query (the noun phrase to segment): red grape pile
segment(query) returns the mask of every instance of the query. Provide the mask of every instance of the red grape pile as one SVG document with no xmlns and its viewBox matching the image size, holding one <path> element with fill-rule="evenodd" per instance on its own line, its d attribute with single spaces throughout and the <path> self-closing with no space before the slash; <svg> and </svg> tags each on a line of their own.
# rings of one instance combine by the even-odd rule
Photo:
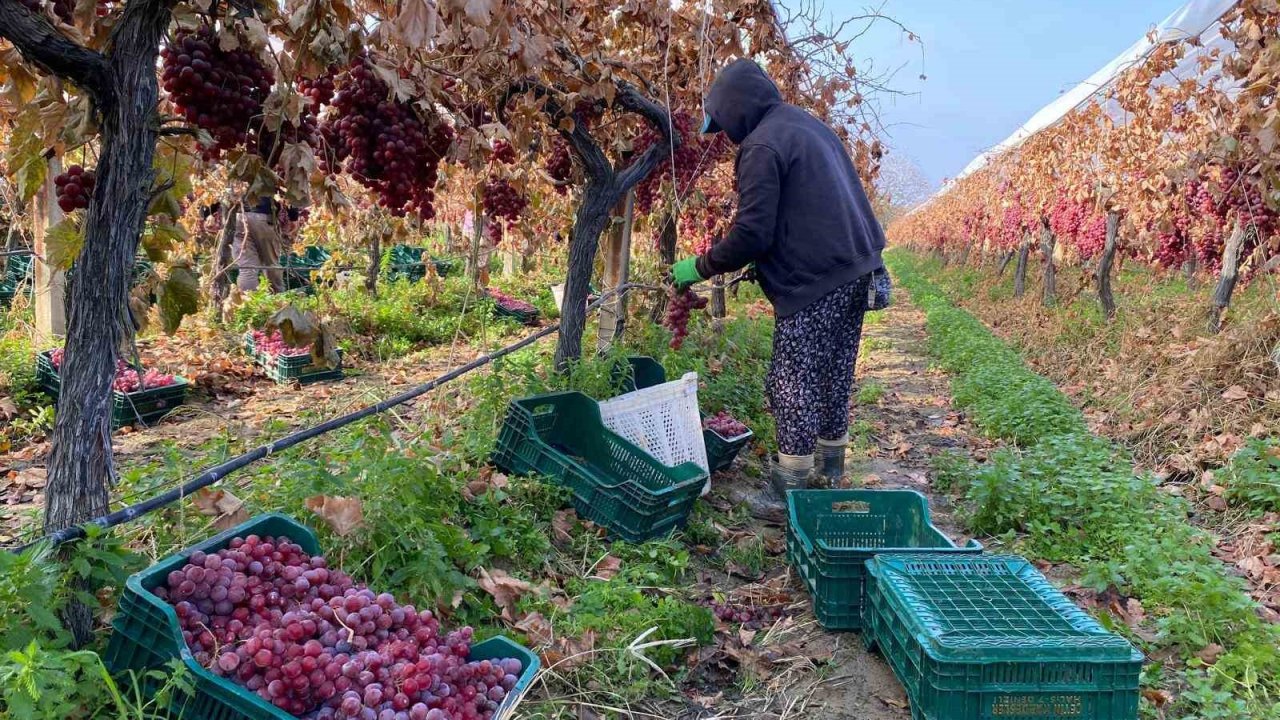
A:
<svg viewBox="0 0 1280 720">
<path fill-rule="evenodd" d="M 489 289 L 487 294 L 500 306 L 506 310 L 525 313 L 536 312 L 536 308 L 529 303 L 513 297 L 495 289 Z"/>
<path fill-rule="evenodd" d="M 268 356 L 273 357 L 280 356 L 293 357 L 311 354 L 311 349 L 307 347 L 295 347 L 286 345 L 281 331 L 277 330 L 269 335 L 262 331 L 254 330 L 252 334 L 255 350 Z"/>
<path fill-rule="evenodd" d="M 565 195 L 568 191 L 568 185 L 572 178 L 573 164 L 568 144 L 561 138 L 557 137 L 552 142 L 551 147 L 544 166 L 547 173 L 556 184 L 555 189 L 558 194 Z"/>
<path fill-rule="evenodd" d="M 709 608 L 718 619 L 724 622 L 738 623 L 748 630 L 757 630 L 771 625 L 785 615 L 785 607 L 781 604 L 756 606 L 724 601 L 718 601 L 713 598 L 706 598 L 698 602 L 703 606 Z"/>
<path fill-rule="evenodd" d="M 434 188 L 438 179 L 438 166 L 451 147 L 454 137 L 453 128 L 436 115 L 424 120 L 412 105 L 395 99 L 386 83 L 378 77 L 369 58 L 363 57 L 355 60 L 349 69 L 338 78 L 332 112 L 321 125 L 320 132 L 333 153 L 333 164 L 343 167 L 362 185 L 378 195 L 378 204 L 398 216 L 405 216 L 411 209 L 426 221 L 434 217 Z"/>
<path fill-rule="evenodd" d="M 194 31 L 183 30 L 178 32 L 173 43 L 160 50 L 163 61 L 162 84 L 177 109 L 187 120 L 208 131 L 214 139 L 216 145 L 205 150 L 206 158 L 215 158 L 223 151 L 248 142 L 252 122 L 262 114 L 262 106 L 274 82 L 274 76 L 250 50 L 240 49 L 228 51 L 221 49 L 216 32 L 212 26 L 204 25 Z"/>
<path fill-rule="evenodd" d="M 683 290 L 671 293 L 668 300 L 666 314 L 663 325 L 671 331 L 673 335 L 669 345 L 673 351 L 679 349 L 688 335 L 688 324 L 692 310 L 704 309 L 708 304 L 707 298 L 697 295 L 689 287 Z"/>
<path fill-rule="evenodd" d="M 116 371 L 112 384 L 112 390 L 124 393 L 130 393 L 145 389 L 151 389 L 170 386 L 175 384 L 176 380 L 174 376 L 159 371 L 153 368 L 145 370 L 141 377 L 135 369 L 122 360 L 116 359 Z M 64 348 L 56 348 L 50 352 L 50 360 L 55 370 L 59 370 L 64 358 Z"/>
<path fill-rule="evenodd" d="M 58 206 L 65 212 L 71 212 L 75 210 L 87 208 L 96 182 L 96 177 L 94 171 L 86 171 L 81 165 L 72 165 L 64 172 L 55 177 L 55 182 Z"/>
<path fill-rule="evenodd" d="M 509 222 L 517 219 L 528 205 L 528 199 L 522 194 L 506 179 L 492 174 L 485 184 L 482 191 L 482 202 L 484 210 L 489 217 L 497 219 L 503 219 Z"/>
<path fill-rule="evenodd" d="M 715 415 L 704 419 L 703 428 L 711 430 L 723 438 L 728 439 L 740 437 L 748 432 L 748 428 L 726 411 L 721 411 Z"/>
<path fill-rule="evenodd" d="M 215 553 L 193 552 L 182 569 L 172 571 L 153 593 L 174 606 L 185 641 L 197 661 L 219 675 L 228 677 L 285 711 L 315 720 L 478 720 L 490 718 L 518 681 L 523 663 L 515 659 L 468 661 L 473 630 L 468 627 L 443 635 L 433 612 L 397 603 L 390 593 L 375 594 L 340 571 L 329 568 L 324 556 L 310 556 L 288 538 L 250 536 L 232 539 L 226 548 Z"/>
</svg>

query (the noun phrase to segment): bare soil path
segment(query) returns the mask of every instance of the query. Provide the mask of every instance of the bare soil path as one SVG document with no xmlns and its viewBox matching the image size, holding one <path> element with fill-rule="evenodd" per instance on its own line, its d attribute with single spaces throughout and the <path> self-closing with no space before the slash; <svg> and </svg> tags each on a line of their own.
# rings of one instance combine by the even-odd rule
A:
<svg viewBox="0 0 1280 720">
<path fill-rule="evenodd" d="M 880 655 L 866 650 L 858 632 L 825 632 L 813 617 L 803 584 L 785 564 L 785 526 L 760 519 L 752 534 L 761 534 L 776 562 L 763 579 L 734 587 L 737 578 L 720 574 L 702 578 L 708 589 L 728 595 L 769 596 L 771 591 L 788 594 L 796 614 L 768 631 L 726 638 L 722 627 L 715 647 L 704 650 L 702 664 L 719 663 L 753 679 L 712 696 L 687 691 L 690 702 L 677 717 L 702 720 L 714 718 L 819 718 L 823 720 L 905 720 L 911 716 L 904 690 Z M 853 405 L 848 481 L 850 487 L 914 489 L 928 496 L 934 523 L 959 543 L 968 539 L 952 516 L 951 504 L 931 487 L 931 459 L 946 451 L 981 456 L 988 444 L 971 433 L 963 415 L 952 408 L 946 375 L 929 367 L 923 314 L 902 293 L 896 296 L 897 304 L 865 327 L 857 374 L 861 400 Z M 729 506 L 763 488 L 762 470 L 755 457 L 713 480 L 712 501 Z"/>
</svg>

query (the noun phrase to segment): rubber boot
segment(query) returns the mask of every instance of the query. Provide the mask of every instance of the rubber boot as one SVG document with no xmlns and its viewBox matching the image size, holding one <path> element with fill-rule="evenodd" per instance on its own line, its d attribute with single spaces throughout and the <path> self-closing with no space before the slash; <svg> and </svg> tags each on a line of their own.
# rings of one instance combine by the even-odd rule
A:
<svg viewBox="0 0 1280 720">
<path fill-rule="evenodd" d="M 779 453 L 776 460 L 771 466 L 770 483 L 775 498 L 785 501 L 787 490 L 808 488 L 812 479 L 815 463 L 814 455 L 796 456 Z"/>
<path fill-rule="evenodd" d="M 817 472 L 826 488 L 839 488 L 845 476 L 845 459 L 849 438 L 847 434 L 836 440 L 817 439 Z"/>
</svg>

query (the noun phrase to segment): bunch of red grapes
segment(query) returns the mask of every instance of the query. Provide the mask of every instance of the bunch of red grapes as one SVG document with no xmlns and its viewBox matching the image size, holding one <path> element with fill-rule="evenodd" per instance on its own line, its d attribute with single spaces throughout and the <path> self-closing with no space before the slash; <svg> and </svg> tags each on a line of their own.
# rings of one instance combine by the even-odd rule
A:
<svg viewBox="0 0 1280 720">
<path fill-rule="evenodd" d="M 289 346 L 285 343 L 282 332 L 277 330 L 268 335 L 262 331 L 254 330 L 252 334 L 255 350 L 271 357 L 281 356 L 292 357 L 311 354 L 311 349 L 307 347 L 296 346 Z"/>
<path fill-rule="evenodd" d="M 492 161 L 504 164 L 512 164 L 516 162 L 517 158 L 516 152 L 513 146 L 507 140 L 498 139 L 493 142 L 492 147 Z"/>
<path fill-rule="evenodd" d="M 274 82 L 274 74 L 260 62 L 254 53 L 246 49 L 222 50 L 212 25 L 204 25 L 194 31 L 180 30 L 173 43 L 160 50 L 163 61 L 162 84 L 180 114 L 212 135 L 216 144 L 204 152 L 207 158 L 214 159 L 223 151 L 248 142 L 252 124 L 262 113 L 262 106 Z"/>
<path fill-rule="evenodd" d="M 1016 201 L 1004 210 L 1000 231 L 1000 239 L 1006 248 L 1015 248 L 1021 243 L 1025 232 L 1024 212 L 1020 204 Z"/>
<path fill-rule="evenodd" d="M 668 300 L 666 314 L 664 318 L 663 325 L 672 332 L 672 338 L 669 344 L 671 349 L 678 350 L 682 345 L 684 340 L 688 335 L 688 325 L 692 311 L 705 308 L 708 304 L 707 298 L 698 295 L 688 288 L 678 291 L 672 292 Z"/>
<path fill-rule="evenodd" d="M 755 606 L 725 601 L 718 601 L 713 598 L 705 598 L 698 603 L 710 609 L 717 618 L 724 622 L 737 623 L 749 630 L 757 630 L 773 624 L 784 615 L 784 606 L 779 604 Z"/>
<path fill-rule="evenodd" d="M 507 310 L 517 312 L 536 312 L 536 308 L 529 303 L 513 297 L 495 289 L 489 289 L 488 294 L 498 305 Z"/>
<path fill-rule="evenodd" d="M 1261 191 L 1258 186 L 1258 178 L 1243 175 L 1235 168 L 1228 168 L 1223 171 L 1220 185 L 1225 211 L 1234 211 L 1234 215 L 1242 224 L 1255 226 L 1259 235 L 1270 235 L 1276 221 L 1276 215 L 1265 205 Z"/>
<path fill-rule="evenodd" d="M 288 538 L 234 537 L 226 548 L 215 553 L 193 552 L 182 569 L 172 571 L 153 593 L 174 606 L 185 641 L 197 661 L 217 674 L 232 679 L 287 713 L 316 720 L 473 720 L 490 718 L 513 689 L 523 668 L 519 659 L 469 661 L 472 630 L 468 627 L 443 635 L 433 612 L 397 603 L 389 593 L 376 594 L 328 565 L 324 556 L 310 556 Z"/>
<path fill-rule="evenodd" d="M 528 199 L 514 187 L 510 183 L 507 179 L 491 174 L 482 189 L 482 202 L 485 213 L 492 218 L 510 221 L 516 220 L 528 205 Z"/>
<path fill-rule="evenodd" d="M 1156 248 L 1153 255 L 1153 260 L 1160 266 L 1167 269 L 1179 267 L 1187 259 L 1189 247 L 1185 234 L 1179 230 L 1174 232 L 1162 232 L 1158 234 Z"/>
<path fill-rule="evenodd" d="M 326 75 L 314 79 L 308 78 L 302 78 L 298 80 L 298 88 L 302 95 L 308 99 L 308 107 L 313 112 L 319 112 L 323 106 L 330 104 L 335 96 L 336 90 L 334 78 L 338 73 L 337 67 L 331 67 Z"/>
<path fill-rule="evenodd" d="M 728 439 L 740 437 L 748 432 L 747 426 L 740 422 L 726 411 L 722 410 L 715 415 L 704 419 L 703 428 L 711 430 L 723 438 Z"/>
<path fill-rule="evenodd" d="M 454 141 L 454 128 L 436 116 L 424 120 L 412 105 L 395 99 L 386 83 L 378 77 L 368 57 L 358 58 L 338 79 L 332 101 L 333 111 L 321 125 L 320 132 L 333 154 L 333 161 L 347 171 L 362 185 L 378 195 L 378 204 L 398 217 L 413 211 L 425 221 L 434 217 L 434 189 L 438 179 L 438 167 Z"/>
<path fill-rule="evenodd" d="M 672 114 L 672 128 L 679 141 L 678 146 L 666 154 L 658 169 L 635 187 L 636 208 L 642 213 L 650 213 L 655 205 L 664 182 L 674 179 L 674 191 L 679 198 L 685 197 L 701 175 L 714 166 L 726 155 L 730 147 L 729 142 L 723 133 L 707 136 L 697 134 L 694 118 L 687 112 L 679 111 Z M 634 144 L 636 155 L 640 154 L 656 143 L 664 142 L 664 138 L 658 131 L 647 127 Z"/>
<path fill-rule="evenodd" d="M 1076 241 L 1078 251 L 1083 259 L 1089 259 L 1103 250 L 1106 241 L 1107 219 L 1105 214 L 1095 214 L 1082 225 Z"/>
<path fill-rule="evenodd" d="M 96 174 L 92 171 L 86 171 L 81 165 L 72 165 L 64 172 L 55 177 L 55 182 L 58 206 L 65 212 L 71 212 L 75 210 L 87 208 L 96 182 Z"/>
<path fill-rule="evenodd" d="M 1049 224 L 1056 238 L 1068 243 L 1074 242 L 1085 220 L 1085 209 L 1079 204 L 1069 198 L 1060 190 L 1056 201 L 1049 215 Z"/>
<path fill-rule="evenodd" d="M 1199 180 L 1192 180 L 1184 186 L 1184 198 L 1189 210 L 1204 217 L 1214 217 L 1219 215 L 1217 202 L 1209 188 L 1208 184 Z"/>
<path fill-rule="evenodd" d="M 117 359 L 115 375 L 112 384 L 112 389 L 122 393 L 130 393 L 145 389 L 151 389 L 170 386 L 176 383 L 175 377 L 152 368 L 145 370 L 140 376 L 137 370 L 122 360 Z M 60 370 L 64 357 L 64 348 L 56 348 L 50 352 L 50 360 L 54 370 Z"/>
<path fill-rule="evenodd" d="M 569 145 L 561 138 L 557 137 L 552 142 L 550 150 L 544 165 L 546 171 L 550 178 L 556 183 L 555 188 L 556 192 L 564 196 L 568 191 L 568 185 L 572 178 L 573 165 Z"/>
</svg>

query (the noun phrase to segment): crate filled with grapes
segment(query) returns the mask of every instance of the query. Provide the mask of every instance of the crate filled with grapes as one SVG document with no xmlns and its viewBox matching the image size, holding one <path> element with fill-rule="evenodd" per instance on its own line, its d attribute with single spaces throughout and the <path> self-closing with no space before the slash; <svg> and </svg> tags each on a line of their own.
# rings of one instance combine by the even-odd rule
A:
<svg viewBox="0 0 1280 720">
<path fill-rule="evenodd" d="M 279 330 L 269 332 L 256 330 L 246 333 L 244 340 L 246 350 L 264 370 L 269 377 L 279 383 L 287 383 L 295 381 L 305 385 L 317 382 L 342 379 L 344 375 L 341 364 L 342 353 L 339 349 L 339 363 L 335 368 L 329 368 L 315 364 L 310 347 L 294 347 L 288 346 Z"/>
<path fill-rule="evenodd" d="M 163 560 L 127 580 L 104 659 L 112 673 L 159 668 L 178 659 L 190 673 L 189 691 L 178 690 L 169 702 L 175 716 L 203 720 L 365 720 L 504 720 L 529 686 L 540 665 L 536 654 L 502 636 L 475 643 L 471 627 L 447 630 L 431 610 L 401 602 L 391 594 L 375 592 L 328 564 L 312 531 L 287 517 L 268 513 Z"/>
<path fill-rule="evenodd" d="M 539 310 L 531 304 L 495 289 L 487 289 L 487 293 L 494 303 L 494 313 L 500 317 L 510 317 L 525 325 L 536 325 L 539 317 Z"/>
<path fill-rule="evenodd" d="M 112 383 L 112 429 L 135 424 L 148 425 L 156 422 L 185 402 L 190 388 L 189 382 L 182 377 L 164 373 L 154 368 L 147 368 L 140 374 L 136 368 L 121 360 L 117 360 L 115 376 Z M 60 392 L 60 373 L 64 352 L 61 347 L 38 354 L 36 369 L 37 384 L 50 396 L 57 398 Z"/>
<path fill-rule="evenodd" d="M 709 470 L 715 472 L 730 467 L 742 448 L 746 446 L 755 435 L 750 429 L 727 412 L 722 410 L 714 415 L 704 417 L 703 422 L 704 434 Z"/>
</svg>

